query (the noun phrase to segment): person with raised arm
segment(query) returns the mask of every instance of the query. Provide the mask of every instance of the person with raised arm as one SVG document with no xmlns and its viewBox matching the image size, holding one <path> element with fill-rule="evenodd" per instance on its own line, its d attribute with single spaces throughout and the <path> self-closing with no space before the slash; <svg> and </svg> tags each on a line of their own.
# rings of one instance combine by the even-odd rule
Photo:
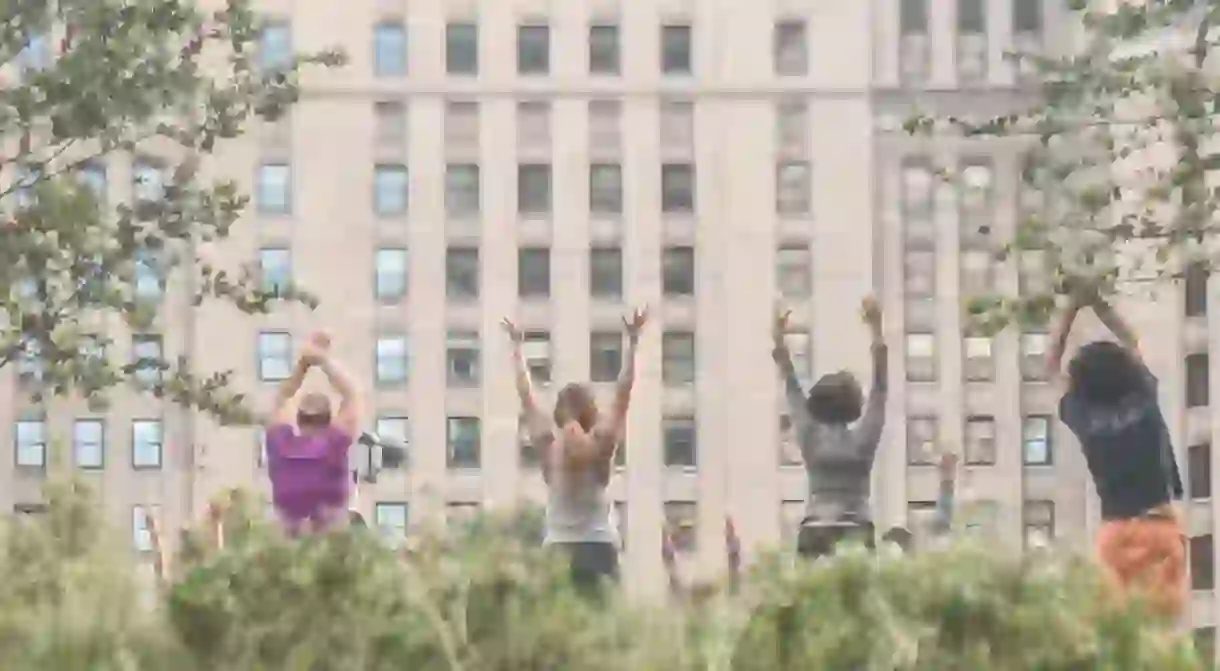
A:
<svg viewBox="0 0 1220 671">
<path fill-rule="evenodd" d="M 351 492 L 348 462 L 349 449 L 358 435 L 362 412 L 360 396 L 350 376 L 330 355 L 331 338 L 323 332 L 313 333 L 303 349 L 289 378 L 284 381 L 277 393 L 266 431 L 267 463 L 274 507 L 286 531 L 291 535 L 345 528 L 348 517 L 348 500 Z M 321 393 L 299 394 L 307 373 L 314 368 L 320 368 L 340 399 L 337 413 L 332 414 L 331 398 Z"/>
<path fill-rule="evenodd" d="M 869 508 L 871 471 L 884 427 L 887 392 L 888 351 L 883 337 L 881 312 L 876 300 L 869 296 L 862 303 L 862 319 L 871 332 L 873 369 L 872 389 L 865 403 L 859 383 L 849 371 L 841 371 L 822 376 L 806 395 L 801 388 L 783 336 L 787 333 L 790 311 L 779 311 L 773 325 L 773 358 L 784 382 L 787 405 L 803 459 L 808 480 L 807 510 L 798 533 L 798 555 L 809 558 L 829 555 L 838 542 L 849 539 L 861 542 L 871 549 L 875 546 L 874 529 Z"/>
<path fill-rule="evenodd" d="M 931 522 L 928 529 L 928 538 L 934 543 L 943 541 L 952 534 L 956 489 L 956 478 L 958 455 L 951 452 L 943 453 L 938 463 L 939 484 L 938 494 Z M 899 526 L 890 528 L 882 537 L 882 542 L 896 545 L 905 555 L 922 549 L 917 547 L 915 534 L 905 527 Z"/>
<path fill-rule="evenodd" d="M 607 491 L 615 452 L 624 431 L 635 379 L 637 348 L 641 332 L 648 319 L 647 309 L 641 309 L 622 321 L 628 343 L 610 411 L 606 416 L 600 413 L 591 390 L 584 384 L 568 384 L 559 391 L 550 417 L 539 407 L 521 347 L 525 335 L 514 322 L 505 317 L 502 324 L 511 342 L 517 389 L 530 442 L 539 457 L 548 492 L 546 507 L 544 545 L 566 552 L 574 585 L 586 593 L 597 593 L 601 582 L 618 580 L 620 539 L 614 517 L 613 502 Z"/>
<path fill-rule="evenodd" d="M 1159 405 L 1156 379 L 1144 363 L 1134 331 L 1093 286 L 1076 288 L 1059 322 L 1047 356 L 1052 377 L 1064 387 L 1058 410 L 1060 419 L 1075 434 L 1083 452 L 1099 498 L 1103 523 L 1097 539 L 1098 556 L 1120 593 L 1140 592 L 1160 614 L 1176 618 L 1184 609 L 1186 594 L 1186 535 L 1173 502 L 1182 498 L 1183 490 L 1170 435 Z M 1082 346 L 1068 364 L 1065 377 L 1062 373 L 1062 362 L 1071 328 L 1080 310 L 1089 306 L 1117 340 L 1097 340 Z"/>
</svg>

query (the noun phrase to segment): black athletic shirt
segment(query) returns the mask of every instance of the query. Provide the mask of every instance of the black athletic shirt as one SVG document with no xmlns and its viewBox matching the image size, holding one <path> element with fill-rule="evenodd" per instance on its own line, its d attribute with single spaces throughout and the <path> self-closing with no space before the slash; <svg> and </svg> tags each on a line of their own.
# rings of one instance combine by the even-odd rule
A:
<svg viewBox="0 0 1220 671">
<path fill-rule="evenodd" d="M 1144 367 L 1144 385 L 1116 404 L 1097 404 L 1088 402 L 1072 391 L 1065 393 L 1059 404 L 1059 418 L 1072 430 L 1080 443 L 1099 496 L 1103 519 L 1126 519 L 1137 517 L 1158 506 L 1182 498 L 1183 490 L 1167 427 L 1159 407 L 1156 378 Z"/>
</svg>

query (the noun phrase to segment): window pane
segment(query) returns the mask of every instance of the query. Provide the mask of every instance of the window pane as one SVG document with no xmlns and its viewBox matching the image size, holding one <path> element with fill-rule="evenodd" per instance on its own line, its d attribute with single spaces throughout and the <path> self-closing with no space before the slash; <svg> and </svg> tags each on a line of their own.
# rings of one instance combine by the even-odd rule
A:
<svg viewBox="0 0 1220 671">
<path fill-rule="evenodd" d="M 1211 447 L 1210 443 L 1198 444 L 1188 447 L 1188 472 L 1189 496 L 1194 499 L 1203 499 L 1211 497 L 1212 482 Z"/>
<path fill-rule="evenodd" d="M 779 249 L 777 253 L 777 282 L 779 291 L 782 297 L 792 299 L 799 299 L 808 298 L 812 293 L 812 284 L 811 253 L 807 246 L 786 246 Z"/>
<path fill-rule="evenodd" d="M 16 422 L 14 431 L 15 447 L 15 463 L 18 467 L 39 468 L 46 468 L 46 443 L 45 422 L 41 420 L 21 420 Z"/>
<path fill-rule="evenodd" d="M 967 419 L 965 430 L 965 460 L 968 465 L 994 465 L 996 458 L 995 431 L 994 418 L 987 416 L 973 416 Z"/>
<path fill-rule="evenodd" d="M 132 465 L 136 468 L 160 468 L 162 461 L 162 429 L 161 422 L 157 420 L 134 420 L 132 424 Z"/>
<path fill-rule="evenodd" d="M 268 292 L 281 292 L 291 284 L 292 267 L 291 262 L 291 252 L 285 248 L 262 248 L 260 252 L 259 260 L 262 289 Z"/>
<path fill-rule="evenodd" d="M 616 380 L 622 367 L 623 359 L 623 350 L 622 335 L 617 332 L 593 332 L 590 337 L 590 377 L 593 382 L 612 382 Z"/>
<path fill-rule="evenodd" d="M 1193 590 L 1211 590 L 1215 589 L 1214 558 L 1214 537 L 1210 534 L 1192 537 L 1189 541 L 1190 571 Z"/>
<path fill-rule="evenodd" d="M 403 25 L 395 23 L 382 23 L 375 26 L 374 43 L 374 67 L 376 76 L 401 76 L 407 73 L 407 42 L 406 30 Z"/>
<path fill-rule="evenodd" d="M 291 374 L 292 366 L 292 340 L 290 334 L 279 332 L 261 332 L 258 338 L 258 345 L 260 378 L 264 381 L 280 381 L 286 379 Z"/>
<path fill-rule="evenodd" d="M 1026 465 L 1048 465 L 1052 463 L 1051 440 L 1051 420 L 1049 416 L 1027 416 L 1023 421 L 1023 460 Z"/>
<path fill-rule="evenodd" d="M 450 417 L 447 424 L 448 464 L 450 468 L 478 468 L 480 464 L 480 450 L 481 434 L 479 418 L 463 417 Z"/>
<path fill-rule="evenodd" d="M 698 528 L 698 511 L 696 502 L 678 501 L 669 501 L 664 503 L 665 530 L 672 536 L 675 551 L 686 554 L 695 552 L 697 548 Z"/>
<path fill-rule="evenodd" d="M 619 29 L 617 25 L 610 24 L 592 25 L 589 31 L 589 70 L 591 74 L 610 75 L 618 75 L 620 68 L 620 58 Z"/>
<path fill-rule="evenodd" d="M 664 464 L 668 467 L 681 467 L 694 468 L 697 464 L 696 427 L 694 418 L 684 417 L 664 419 L 662 429 L 664 450 L 663 451 Z"/>
<path fill-rule="evenodd" d="M 1040 33 L 1042 29 L 1042 0 L 1013 0 L 1012 7 L 1013 11 L 1012 24 L 1014 33 Z"/>
<path fill-rule="evenodd" d="M 615 164 L 592 164 L 590 168 L 590 198 L 589 207 L 591 212 L 598 214 L 621 214 L 623 193 L 621 165 Z"/>
<path fill-rule="evenodd" d="M 406 167 L 401 165 L 379 165 L 375 167 L 374 186 L 374 208 L 376 213 L 382 216 L 405 214 L 408 208 L 409 188 L 408 172 Z"/>
<path fill-rule="evenodd" d="M 294 55 L 293 53 L 291 27 L 286 21 L 272 21 L 265 25 L 262 31 L 260 42 L 259 58 L 262 68 L 268 70 L 274 70 L 288 67 L 291 63 Z"/>
<path fill-rule="evenodd" d="M 934 465 L 937 460 L 937 450 L 936 445 L 938 430 L 938 423 L 935 417 L 925 416 L 921 417 L 910 417 L 907 421 L 907 459 L 909 465 Z"/>
<path fill-rule="evenodd" d="M 291 172 L 289 166 L 284 164 L 263 164 L 259 171 L 257 192 L 258 196 L 258 208 L 261 213 L 268 214 L 287 214 L 291 212 Z"/>
<path fill-rule="evenodd" d="M 153 548 L 153 540 L 152 531 L 155 517 L 159 514 L 159 506 L 145 506 L 137 505 L 132 508 L 132 531 L 133 549 L 142 553 L 151 552 Z"/>
<path fill-rule="evenodd" d="M 132 337 L 132 360 L 136 367 L 134 377 L 137 383 L 146 387 L 155 385 L 162 380 L 163 353 L 161 336 L 156 335 L 141 334 Z"/>
<path fill-rule="evenodd" d="M 668 213 L 689 213 L 694 211 L 695 191 L 694 167 L 690 164 L 664 164 L 662 168 L 662 211 Z"/>
<path fill-rule="evenodd" d="M 551 257 L 549 248 L 521 248 L 518 253 L 518 293 L 521 298 L 544 298 L 550 296 L 551 274 Z"/>
<path fill-rule="evenodd" d="M 937 380 L 937 361 L 935 335 L 928 333 L 911 333 L 906 335 L 906 357 L 907 379 L 911 381 L 930 382 Z"/>
<path fill-rule="evenodd" d="M 407 294 L 407 250 L 399 248 L 383 248 L 376 251 L 375 266 L 375 295 L 379 300 L 388 301 L 400 299 Z"/>
<path fill-rule="evenodd" d="M 668 247 L 662 251 L 662 291 L 664 296 L 693 296 L 695 291 L 695 250 L 691 247 Z"/>
<path fill-rule="evenodd" d="M 549 73 L 549 56 L 550 36 L 549 27 L 544 25 L 526 25 L 518 27 L 518 36 L 517 53 L 518 73 L 524 75 L 540 75 Z"/>
<path fill-rule="evenodd" d="M 803 20 L 784 20 L 776 23 L 774 30 L 774 70 L 777 75 L 784 76 L 801 76 L 807 74 L 808 64 L 806 25 Z"/>
<path fill-rule="evenodd" d="M 446 255 L 446 289 L 447 297 L 451 300 L 472 300 L 478 298 L 480 291 L 480 267 L 479 252 L 477 248 L 450 248 Z"/>
<path fill-rule="evenodd" d="M 446 26 L 446 70 L 448 74 L 472 75 L 478 72 L 479 51 L 478 46 L 478 25 L 473 23 L 453 23 Z"/>
<path fill-rule="evenodd" d="M 1210 396 L 1209 381 L 1210 376 L 1209 367 L 1209 356 L 1205 353 L 1189 354 L 1185 359 L 1186 375 L 1186 403 L 1188 407 L 1200 407 L 1208 405 Z"/>
<path fill-rule="evenodd" d="M 470 387 L 479 386 L 481 379 L 481 362 L 479 334 L 474 332 L 454 331 L 447 334 L 447 360 L 448 366 L 447 377 L 449 385 L 455 387 Z"/>
<path fill-rule="evenodd" d="M 543 331 L 528 331 L 523 334 L 522 353 L 532 380 L 537 384 L 546 385 L 551 381 L 551 350 L 550 333 Z"/>
<path fill-rule="evenodd" d="M 692 28 L 688 25 L 666 25 L 661 28 L 661 71 L 666 74 L 690 74 L 692 70 Z"/>
<path fill-rule="evenodd" d="M 926 0 L 900 0 L 900 32 L 903 36 L 916 34 L 923 35 L 927 33 L 927 7 Z"/>
<path fill-rule="evenodd" d="M 622 298 L 622 285 L 623 265 L 621 249 L 616 247 L 601 247 L 590 249 L 590 292 L 593 298 L 616 300 Z"/>
<path fill-rule="evenodd" d="M 402 336 L 385 336 L 378 339 L 376 345 L 376 378 L 378 383 L 387 384 L 399 384 L 405 382 L 408 374 L 407 349 L 407 339 Z"/>
<path fill-rule="evenodd" d="M 551 183 L 551 166 L 547 164 L 523 164 L 518 167 L 518 209 L 521 214 L 545 214 L 550 212 L 552 206 Z"/>
<path fill-rule="evenodd" d="M 90 420 L 76 420 L 73 429 L 73 447 L 75 464 L 78 468 L 87 469 L 98 469 L 104 467 L 104 424 L 102 420 L 88 419 Z"/>
<path fill-rule="evenodd" d="M 477 214 L 481 209 L 480 171 L 479 166 L 472 164 L 452 164 L 447 166 L 445 178 L 445 200 L 446 212 L 452 216 L 469 216 Z"/>
<path fill-rule="evenodd" d="M 392 547 L 399 547 L 406 541 L 408 529 L 408 503 L 386 503 L 378 502 L 374 509 L 374 524 L 380 537 Z"/>
<path fill-rule="evenodd" d="M 696 373 L 695 360 L 695 341 L 694 334 L 689 332 L 671 332 L 663 333 L 662 340 L 662 374 L 663 382 L 667 385 L 681 385 L 692 384 L 695 380 Z"/>
</svg>

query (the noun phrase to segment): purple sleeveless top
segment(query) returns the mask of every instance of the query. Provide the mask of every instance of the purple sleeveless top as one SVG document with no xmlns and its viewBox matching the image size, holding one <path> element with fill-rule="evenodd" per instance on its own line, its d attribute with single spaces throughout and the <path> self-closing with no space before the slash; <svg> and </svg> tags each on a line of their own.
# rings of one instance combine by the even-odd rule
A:
<svg viewBox="0 0 1220 671">
<path fill-rule="evenodd" d="M 305 524 L 311 523 L 316 527 L 326 527 L 336 519 L 344 519 L 350 490 L 348 456 L 352 438 L 333 426 L 321 432 L 307 435 L 298 434 L 292 425 L 278 424 L 268 428 L 266 435 L 267 463 L 274 507 L 291 532 L 299 532 Z"/>
</svg>

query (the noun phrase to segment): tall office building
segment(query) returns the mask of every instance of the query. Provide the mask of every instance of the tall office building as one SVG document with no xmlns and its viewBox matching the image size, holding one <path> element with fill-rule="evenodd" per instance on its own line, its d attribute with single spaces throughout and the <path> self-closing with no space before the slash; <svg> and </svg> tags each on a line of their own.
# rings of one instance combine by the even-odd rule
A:
<svg viewBox="0 0 1220 671">
<path fill-rule="evenodd" d="M 1019 141 L 930 141 L 903 134 L 900 121 L 914 110 L 980 116 L 1014 108 L 1028 93 L 1005 51 L 1068 44 L 1073 33 L 1058 4 L 1027 0 L 875 0 L 868 2 L 685 0 L 510 0 L 381 0 L 356 4 L 266 1 L 270 17 L 260 57 L 271 66 L 295 49 L 345 48 L 350 66 L 309 76 L 301 101 L 282 122 L 259 127 L 219 155 L 215 172 L 246 179 L 254 200 L 229 242 L 208 252 L 226 263 L 258 262 L 266 282 L 299 281 L 322 299 L 316 313 L 294 307 L 252 319 L 219 305 L 192 310 L 171 280 L 160 329 L 113 356 L 185 352 L 204 370 L 235 369 L 237 384 L 265 403 L 291 368 L 293 352 L 312 328 L 327 328 L 369 400 L 368 428 L 406 440 L 410 459 L 361 489 L 369 520 L 394 537 L 492 505 L 543 497 L 541 477 L 521 441 L 508 344 L 497 322 L 510 314 L 526 328 L 529 363 L 546 397 L 566 381 L 587 380 L 608 394 L 623 356 L 619 317 L 642 304 L 652 309 L 621 467 L 613 478 L 630 585 L 660 589 L 661 525 L 671 523 L 695 573 L 721 570 L 723 519 L 733 516 L 748 549 L 787 542 L 803 511 L 805 477 L 786 430 L 785 410 L 770 352 L 770 322 L 777 301 L 795 310 L 790 343 L 803 379 L 845 367 L 868 379 L 866 331 L 856 318 L 859 300 L 875 291 L 885 310 L 893 383 L 874 490 L 877 520 L 919 528 L 934 498 L 936 444 L 963 453 L 963 522 L 1013 544 L 1050 538 L 1084 547 L 1099 522 L 1082 460 L 1054 416 L 1056 398 L 1039 368 L 1046 334 L 1006 332 L 993 339 L 968 332 L 960 312 L 963 296 L 1038 281 L 1036 253 L 997 266 L 988 254 L 1039 196 L 1021 189 Z M 148 399 L 121 395 L 104 417 L 69 399 L 29 404 L 17 365 L 3 370 L 0 441 L 14 456 L 0 460 L 0 503 L 20 508 L 36 503 L 46 472 L 68 467 L 97 482 L 116 524 L 130 526 L 137 549 L 146 545 L 145 514 L 153 510 L 172 526 L 197 516 L 211 493 L 228 485 L 266 486 L 258 431 L 225 427 Z M 1133 308 L 1145 331 L 1184 471 L 1189 474 L 1196 622 L 1214 625 L 1207 278 L 1194 277 Z M 104 181 L 112 200 L 127 197 L 137 177 L 156 178 L 156 156 L 112 157 Z M 940 185 L 933 172 L 954 167 L 971 188 Z"/>
</svg>

